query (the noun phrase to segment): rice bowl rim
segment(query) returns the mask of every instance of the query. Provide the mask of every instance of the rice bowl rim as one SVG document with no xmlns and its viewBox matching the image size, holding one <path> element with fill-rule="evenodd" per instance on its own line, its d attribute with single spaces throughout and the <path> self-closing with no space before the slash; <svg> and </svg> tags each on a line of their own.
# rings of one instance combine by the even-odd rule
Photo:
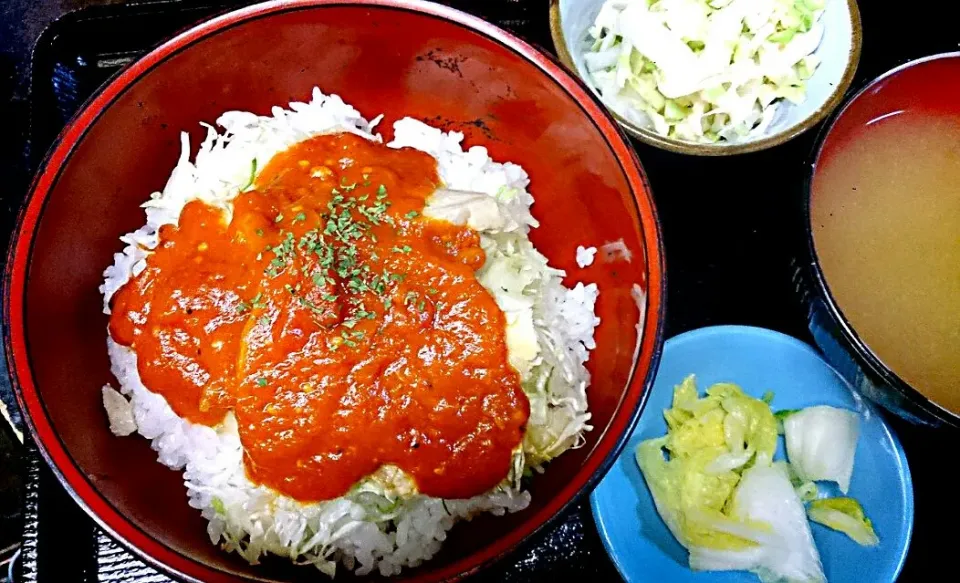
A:
<svg viewBox="0 0 960 583">
<path fill-rule="evenodd" d="M 646 266 L 646 300 L 642 336 L 635 350 L 628 379 L 614 416 L 574 478 L 541 508 L 504 536 L 473 553 L 434 570 L 434 580 L 457 580 L 490 564 L 556 519 L 572 502 L 594 486 L 619 455 L 646 402 L 662 347 L 665 279 L 662 240 L 648 180 L 638 158 L 612 117 L 585 84 L 553 58 L 508 32 L 481 19 L 446 6 L 412 0 L 275 0 L 226 13 L 201 23 L 171 38 L 143 57 L 127 66 L 87 101 L 65 127 L 45 157 L 18 214 L 8 253 L 3 282 L 4 348 L 11 379 L 29 431 L 39 451 L 69 494 L 99 526 L 153 567 L 184 580 L 211 583 L 235 581 L 238 576 L 254 581 L 274 581 L 268 578 L 227 572 L 167 546 L 124 516 L 93 484 L 69 453 L 53 424 L 34 382 L 26 336 L 25 320 L 26 286 L 35 237 L 50 193 L 59 182 L 61 172 L 77 147 L 106 110 L 144 76 L 180 52 L 235 26 L 283 13 L 337 6 L 355 6 L 404 11 L 450 23 L 482 35 L 516 56 L 563 89 L 599 131 L 616 158 L 628 184 L 637 213 Z M 639 366 L 647 366 L 644 378 L 636 378 Z"/>
</svg>

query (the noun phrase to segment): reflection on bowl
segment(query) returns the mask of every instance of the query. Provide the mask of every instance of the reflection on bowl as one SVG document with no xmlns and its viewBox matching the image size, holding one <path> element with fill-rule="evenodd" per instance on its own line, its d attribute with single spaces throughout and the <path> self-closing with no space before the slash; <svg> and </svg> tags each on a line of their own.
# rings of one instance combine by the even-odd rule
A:
<svg viewBox="0 0 960 583">
<path fill-rule="evenodd" d="M 112 437 L 100 400 L 100 387 L 112 381 L 104 343 L 106 328 L 98 287 L 118 245 L 117 237 L 143 224 L 142 200 L 161 188 L 179 156 L 181 129 L 199 144 L 205 132 L 199 124 L 232 109 L 267 114 L 274 105 L 308 100 L 313 86 L 342 96 L 361 111 L 386 115 L 380 127 L 387 141 L 393 121 L 407 115 L 465 134 L 465 145 L 484 145 L 495 159 L 515 160 L 527 168 L 538 203 L 533 210 L 542 225 L 531 237 L 553 265 L 574 274 L 577 245 L 599 245 L 621 239 L 634 258 L 613 271 L 600 263 L 576 276 L 599 284 L 597 348 L 588 366 L 595 382 L 588 388 L 593 427 L 583 447 L 560 457 L 530 484 L 532 506 L 508 517 L 479 518 L 452 531 L 441 552 L 426 564 L 402 573 L 419 581 L 447 581 L 486 566 L 544 525 L 605 472 L 638 417 L 659 356 L 663 263 L 656 215 L 640 164 L 601 105 L 563 68 L 518 39 L 478 19 L 433 4 L 400 0 L 286 0 L 252 6 L 217 18 L 181 34 L 126 69 L 87 104 L 61 136 L 34 183 L 12 245 L 5 282 L 6 349 L 21 404 L 34 440 L 71 494 L 99 524 L 150 563 L 182 579 L 208 582 L 301 580 L 311 574 L 271 561 L 254 567 L 210 544 L 204 519 L 187 505 L 182 475 L 162 467 L 147 441 Z M 640 310 L 632 294 L 637 284 L 646 294 Z M 638 338 L 637 318 L 645 322 Z"/>
<path fill-rule="evenodd" d="M 885 74 L 867 86 L 838 113 L 821 140 L 810 179 L 806 219 L 809 231 L 810 274 L 814 289 L 811 301 L 811 328 L 822 349 L 862 392 L 888 409 L 917 423 L 960 425 L 960 394 L 955 387 L 960 368 L 960 279 L 956 278 L 960 255 L 960 200 L 955 193 L 960 177 L 960 107 L 954 97 L 960 89 L 960 54 L 945 54 L 911 62 Z"/>
<path fill-rule="evenodd" d="M 859 10 L 855 0 L 827 0 L 821 20 L 824 30 L 822 39 L 815 53 L 821 63 L 813 75 L 806 83 L 806 97 L 800 104 L 789 104 L 779 108 L 773 120 L 764 131 L 735 142 L 721 141 L 710 143 L 700 143 L 662 135 L 647 124 L 640 124 L 611 109 L 614 116 L 625 130 L 640 141 L 670 151 L 687 154 L 711 156 L 728 155 L 759 151 L 784 143 L 814 126 L 836 108 L 851 85 L 859 60 L 862 40 Z M 605 0 L 551 0 L 550 14 L 553 43 L 562 62 L 579 75 L 590 85 L 590 78 L 584 59 L 584 52 L 588 33 Z"/>
</svg>

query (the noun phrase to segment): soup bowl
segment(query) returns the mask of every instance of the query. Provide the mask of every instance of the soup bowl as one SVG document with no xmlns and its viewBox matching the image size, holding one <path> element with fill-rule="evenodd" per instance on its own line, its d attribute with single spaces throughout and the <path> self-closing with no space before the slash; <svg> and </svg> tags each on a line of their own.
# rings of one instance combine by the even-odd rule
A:
<svg viewBox="0 0 960 583">
<path fill-rule="evenodd" d="M 802 225 L 807 235 L 802 253 L 806 260 L 798 268 L 799 281 L 808 310 L 808 324 L 816 342 L 832 365 L 863 395 L 906 420 L 923 425 L 960 427 L 960 416 L 922 394 L 881 358 L 852 322 L 837 297 L 835 280 L 832 288 L 817 241 L 818 226 L 817 215 L 825 203 L 816 187 L 825 163 L 840 152 L 851 148 L 856 149 L 870 127 L 903 113 L 917 113 L 943 120 L 960 120 L 960 104 L 954 97 L 960 88 L 960 52 L 927 57 L 904 64 L 871 81 L 842 107 L 825 126 L 818 141 L 807 185 Z M 869 193 L 849 192 L 850 196 L 869 196 Z M 916 346 L 902 346 L 900 350 L 917 350 Z M 843 210 L 851 201 L 839 201 Z M 897 148 L 908 147 L 899 142 Z"/>
<path fill-rule="evenodd" d="M 549 522 L 607 471 L 641 412 L 659 356 L 663 315 L 663 262 L 658 223 L 644 171 L 616 125 L 588 89 L 551 59 L 512 35 L 471 16 L 431 3 L 399 0 L 285 0 L 252 6 L 209 20 L 173 38 L 121 72 L 84 106 L 58 139 L 36 177 L 22 211 L 9 253 L 4 285 L 5 349 L 29 431 L 65 488 L 96 522 L 146 561 L 181 580 L 206 582 L 315 580 L 323 575 L 276 560 L 253 566 L 211 544 L 201 514 L 188 507 L 182 475 L 160 465 L 147 439 L 111 435 L 99 388 L 112 382 L 106 348 L 106 325 L 98 285 L 121 244 L 117 237 L 143 224 L 142 202 L 162 187 L 180 155 L 180 131 L 188 131 L 195 146 L 206 132 L 198 123 L 211 122 L 227 109 L 269 114 L 271 107 L 308 99 L 313 88 L 339 95 L 369 117 L 385 114 L 379 130 L 389 140 L 392 121 L 408 115 L 465 135 L 465 146 L 485 145 L 494 159 L 515 161 L 528 169 L 539 227 L 531 237 L 554 265 L 569 272 L 568 281 L 594 281 L 599 287 L 597 346 L 588 365 L 594 381 L 588 390 L 593 427 L 583 447 L 564 453 L 529 483 L 533 501 L 528 509 L 503 517 L 480 517 L 454 528 L 440 553 L 421 567 L 404 570 L 400 580 L 451 581 L 491 563 Z M 579 269 L 575 261 L 577 246 L 622 241 L 633 259 Z"/>
</svg>

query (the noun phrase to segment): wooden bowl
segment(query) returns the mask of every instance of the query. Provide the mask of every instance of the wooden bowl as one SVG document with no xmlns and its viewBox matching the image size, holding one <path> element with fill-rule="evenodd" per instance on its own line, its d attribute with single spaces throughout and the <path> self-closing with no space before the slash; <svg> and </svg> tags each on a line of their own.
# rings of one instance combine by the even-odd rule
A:
<svg viewBox="0 0 960 583">
<path fill-rule="evenodd" d="M 664 269 L 657 219 L 644 171 L 621 133 L 591 92 L 553 60 L 504 31 L 460 12 L 428 3 L 398 0 L 287 0 L 253 6 L 215 18 L 177 36 L 123 71 L 91 100 L 64 131 L 40 171 L 20 215 L 5 277 L 4 312 L 8 324 L 5 342 L 10 367 L 31 434 L 68 491 L 102 527 L 150 563 L 181 579 L 202 582 L 318 580 L 320 573 L 271 560 L 254 567 L 210 544 L 201 514 L 188 507 L 181 475 L 159 464 L 146 439 L 113 437 L 100 401 L 100 387 L 111 382 L 106 349 L 106 323 L 98 290 L 104 269 L 121 247 L 118 237 L 144 223 L 140 204 L 164 184 L 178 157 L 180 130 L 188 130 L 197 145 L 204 132 L 198 124 L 233 108 L 267 114 L 272 106 L 308 98 L 314 86 L 339 95 L 369 117 L 383 112 L 385 139 L 394 119 L 408 115 L 466 134 L 466 145 L 484 144 L 495 159 L 516 161 L 529 170 L 540 227 L 533 234 L 534 243 L 573 280 L 599 283 L 597 347 L 589 364 L 594 381 L 588 392 L 594 428 L 583 448 L 564 454 L 532 481 L 533 502 L 527 510 L 504 518 L 484 517 L 455 528 L 440 555 L 419 568 L 406 570 L 400 580 L 438 581 L 456 579 L 494 561 L 551 520 L 606 472 L 640 414 L 658 359 L 662 338 Z M 598 263 L 583 271 L 575 266 L 575 247 L 622 239 L 633 254 L 632 262 Z M 630 295 L 635 283 L 646 292 L 639 306 Z"/>
</svg>

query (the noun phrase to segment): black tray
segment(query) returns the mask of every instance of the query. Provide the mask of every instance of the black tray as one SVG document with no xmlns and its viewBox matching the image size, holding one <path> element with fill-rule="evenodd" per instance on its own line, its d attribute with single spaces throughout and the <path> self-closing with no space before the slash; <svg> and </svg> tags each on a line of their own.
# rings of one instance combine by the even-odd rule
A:
<svg viewBox="0 0 960 583">
<path fill-rule="evenodd" d="M 651 180 L 663 228 L 668 267 L 667 336 L 703 326 L 730 323 L 764 326 L 811 341 L 793 280 L 795 251 L 801 238 L 800 190 L 817 129 L 782 146 L 760 153 L 729 158 L 690 158 L 634 144 Z M 191 2 L 171 1 L 86 8 L 61 18 L 43 33 L 37 44 L 32 62 L 27 161 L 31 172 L 68 119 L 89 95 L 117 70 L 175 32 L 222 10 L 247 2 Z M 136 560 L 97 528 L 68 497 L 28 442 L 26 451 L 27 487 L 23 554 L 18 580 L 33 583 L 156 583 L 169 580 Z M 960 519 L 960 511 L 951 497 L 955 490 L 940 470 L 959 444 L 955 436 L 936 434 L 892 420 L 911 461 L 916 494 L 916 525 L 912 548 L 901 581 L 924 581 L 951 566 L 952 537 L 936 533 Z M 542 581 L 559 580 L 618 581 L 619 577 L 605 553 L 591 517 L 587 500 L 582 500 L 542 532 L 476 581 Z M 867 1 L 861 7 L 865 34 L 863 54 L 854 88 L 891 67 L 916 57 L 957 48 L 960 35 L 950 18 L 924 18 L 929 11 L 890 10 L 880 3 Z M 448 4 L 473 12 L 552 52 L 547 23 L 547 0 L 448 0 Z M 938 440 L 932 452 L 929 440 Z"/>
</svg>

